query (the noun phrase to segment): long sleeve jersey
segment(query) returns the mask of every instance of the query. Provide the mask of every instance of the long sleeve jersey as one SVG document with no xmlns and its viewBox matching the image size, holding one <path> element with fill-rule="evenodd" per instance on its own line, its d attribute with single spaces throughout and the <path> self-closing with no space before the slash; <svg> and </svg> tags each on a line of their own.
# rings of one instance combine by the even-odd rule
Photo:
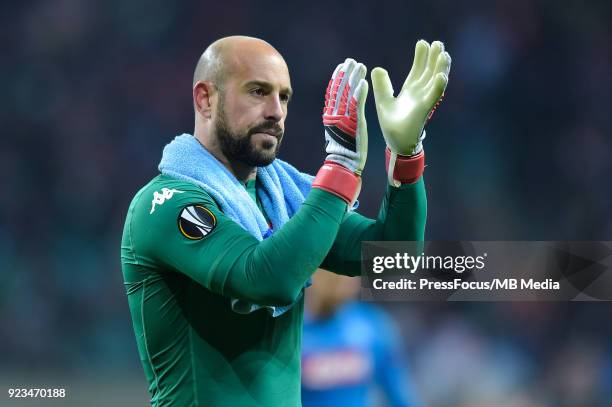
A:
<svg viewBox="0 0 612 407">
<path fill-rule="evenodd" d="M 197 185 L 160 174 L 138 192 L 130 205 L 124 228 L 121 251 L 122 270 L 140 358 L 148 381 L 152 406 L 300 406 L 300 353 L 303 312 L 303 286 L 318 266 L 347 276 L 360 274 L 361 242 L 371 240 L 422 240 L 425 226 L 426 202 L 423 180 L 397 188 L 388 186 L 377 220 L 369 219 L 355 212 L 347 212 L 346 202 L 331 193 L 313 188 L 297 213 L 271 236 L 261 242 L 223 213 L 210 195 Z M 276 318 L 263 309 L 248 314 L 241 314 L 231 310 L 230 297 L 262 305 L 293 305 L 288 311 Z M 255 200 L 256 181 L 244 185 Z"/>
</svg>

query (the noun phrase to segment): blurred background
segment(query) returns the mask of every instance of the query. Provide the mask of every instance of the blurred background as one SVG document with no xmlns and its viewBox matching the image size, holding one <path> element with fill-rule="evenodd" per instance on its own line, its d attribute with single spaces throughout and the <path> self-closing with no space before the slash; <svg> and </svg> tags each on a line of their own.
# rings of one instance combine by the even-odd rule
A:
<svg viewBox="0 0 612 407">
<path fill-rule="evenodd" d="M 162 147 L 179 133 L 193 131 L 191 83 L 195 62 L 208 44 L 225 35 L 242 34 L 265 38 L 283 54 L 289 66 L 295 94 L 289 108 L 286 133 L 280 157 L 312 174 L 324 159 L 320 114 L 325 86 L 335 66 L 347 57 L 387 69 L 397 90 L 411 67 L 414 45 L 419 38 L 444 41 L 454 61 L 445 98 L 428 127 L 426 180 L 429 204 L 426 240 L 612 240 L 611 136 L 612 50 L 612 4 L 608 1 L 417 1 L 334 2 L 314 0 L 305 3 L 229 0 L 214 2 L 52 0 L 2 3 L 0 17 L 3 47 L 0 75 L 2 79 L 0 171 L 0 380 L 4 393 L 8 387 L 66 387 L 70 396 L 61 405 L 146 405 L 146 381 L 139 362 L 120 271 L 119 252 L 124 216 L 133 194 L 156 174 Z M 426 406 L 610 406 L 612 398 L 612 305 L 602 303 L 383 303 L 400 327 L 415 389 Z M 362 214 L 375 217 L 385 186 L 383 143 L 371 94 L 368 106 L 370 153 L 360 198 Z"/>
</svg>

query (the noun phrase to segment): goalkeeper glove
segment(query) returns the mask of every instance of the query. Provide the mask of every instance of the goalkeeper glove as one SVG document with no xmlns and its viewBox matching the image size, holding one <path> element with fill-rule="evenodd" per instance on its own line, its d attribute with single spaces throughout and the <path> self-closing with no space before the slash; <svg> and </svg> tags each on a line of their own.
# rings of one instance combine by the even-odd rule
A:
<svg viewBox="0 0 612 407">
<path fill-rule="evenodd" d="M 336 68 L 328 85 L 325 96 L 325 105 L 323 111 L 323 120 L 327 155 L 325 163 L 318 173 L 313 183 L 313 187 L 322 188 L 341 197 L 350 204 L 356 200 L 361 184 L 360 176 L 364 168 L 367 156 L 367 128 L 364 109 L 368 91 L 368 84 L 365 78 L 367 70 L 365 66 L 352 59 L 348 59 Z"/>
<path fill-rule="evenodd" d="M 415 182 L 421 176 L 424 169 L 424 158 L 422 142 L 426 135 L 424 128 L 441 100 L 447 85 L 451 62 L 450 55 L 444 51 L 444 44 L 436 40 L 430 46 L 425 40 L 421 40 L 416 43 L 413 65 L 410 72 L 396 98 L 387 71 L 382 68 L 378 67 L 371 72 L 371 76 L 379 123 L 387 145 L 387 169 L 389 184 L 396 186 L 405 183 Z"/>
</svg>

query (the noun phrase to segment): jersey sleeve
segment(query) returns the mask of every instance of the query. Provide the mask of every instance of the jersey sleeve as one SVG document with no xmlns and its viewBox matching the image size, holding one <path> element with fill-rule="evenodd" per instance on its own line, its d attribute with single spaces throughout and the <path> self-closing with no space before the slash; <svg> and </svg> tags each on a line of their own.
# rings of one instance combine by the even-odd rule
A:
<svg viewBox="0 0 612 407">
<path fill-rule="evenodd" d="M 202 189 L 189 183 L 177 181 L 168 181 L 163 185 L 166 191 L 177 191 L 161 203 L 159 199 L 153 210 L 154 193 L 165 196 L 157 190 L 145 191 L 131 210 L 130 240 L 142 265 L 159 266 L 172 272 L 183 273 L 211 291 L 228 297 L 241 299 L 263 305 L 285 305 L 293 302 L 310 276 L 320 264 L 332 246 L 346 209 L 346 203 L 335 195 L 319 189 L 313 189 L 295 216 L 269 238 L 260 241 L 220 211 L 213 199 Z"/>
<path fill-rule="evenodd" d="M 371 219 L 354 212 L 347 213 L 342 223 L 336 239 L 329 253 L 320 267 L 338 274 L 353 276 L 361 275 L 361 243 L 365 241 L 423 241 L 426 221 L 427 203 L 423 178 L 421 177 L 416 183 L 403 185 L 396 187 L 388 185 L 377 219 Z"/>
</svg>

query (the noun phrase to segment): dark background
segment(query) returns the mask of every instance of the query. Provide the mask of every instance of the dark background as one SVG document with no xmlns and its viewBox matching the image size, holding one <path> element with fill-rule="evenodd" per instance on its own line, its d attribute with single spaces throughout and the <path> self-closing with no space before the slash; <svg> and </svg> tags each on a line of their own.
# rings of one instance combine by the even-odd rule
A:
<svg viewBox="0 0 612 407">
<path fill-rule="evenodd" d="M 414 45 L 419 38 L 444 41 L 453 61 L 446 97 L 428 127 L 426 179 L 429 203 L 426 239 L 505 240 L 612 240 L 610 174 L 612 63 L 612 3 L 604 1 L 510 1 L 345 2 L 311 1 L 302 5 L 270 1 L 248 2 L 92 1 L 62 0 L 2 3 L 0 17 L 2 49 L 0 115 L 2 127 L 0 158 L 0 377 L 4 388 L 64 383 L 73 403 L 139 405 L 146 403 L 146 384 L 138 358 L 120 272 L 119 249 L 124 216 L 133 194 L 155 174 L 162 147 L 179 133 L 193 131 L 191 83 L 195 62 L 208 44 L 223 36 L 241 33 L 268 40 L 286 57 L 294 90 L 281 157 L 307 172 L 315 172 L 324 158 L 320 113 L 325 86 L 336 64 L 351 56 L 371 68 L 385 66 L 397 90 L 411 67 Z M 387 306 L 402 326 L 416 388 L 428 406 L 605 406 L 612 396 L 611 305 L 600 303 L 403 303 Z M 360 200 L 362 214 L 375 216 L 385 185 L 383 144 L 371 94 L 368 101 L 369 153 Z"/>
</svg>

